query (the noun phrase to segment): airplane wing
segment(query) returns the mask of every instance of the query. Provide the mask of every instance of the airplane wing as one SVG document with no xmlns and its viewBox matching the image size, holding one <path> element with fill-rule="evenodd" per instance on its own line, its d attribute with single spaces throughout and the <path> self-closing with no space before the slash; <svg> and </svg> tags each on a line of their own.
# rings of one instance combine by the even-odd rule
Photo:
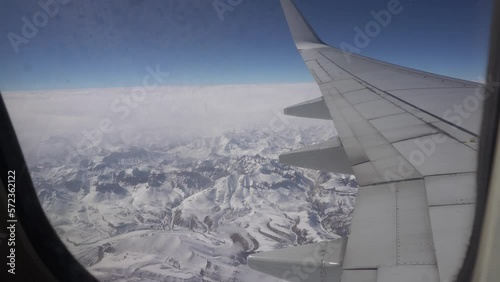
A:
<svg viewBox="0 0 500 282">
<path fill-rule="evenodd" d="M 475 177 L 484 88 L 482 84 L 429 73 L 376 60 L 331 47 L 322 42 L 290 0 L 280 0 L 297 49 L 321 90 L 322 97 L 286 108 L 284 114 L 332 120 L 338 132 L 337 138 L 280 155 L 280 161 L 286 164 L 355 175 L 359 188 L 353 215 L 349 238 L 253 254 L 247 259 L 251 268 L 288 281 L 341 281 L 345 282 L 434 281 L 453 281 L 463 262 L 472 228 L 476 196 Z"/>
</svg>

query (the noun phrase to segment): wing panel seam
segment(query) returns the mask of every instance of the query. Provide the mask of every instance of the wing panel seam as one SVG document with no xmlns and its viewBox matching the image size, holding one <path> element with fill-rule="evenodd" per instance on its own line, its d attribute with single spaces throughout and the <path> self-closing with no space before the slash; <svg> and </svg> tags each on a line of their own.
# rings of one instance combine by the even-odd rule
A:
<svg viewBox="0 0 500 282">
<path fill-rule="evenodd" d="M 431 116 L 456 128 L 477 138 L 479 137 L 478 135 L 462 127 L 458 126 L 453 123 L 442 118 L 425 110 L 410 103 L 396 96 L 378 88 L 367 82 L 362 80 L 358 77 L 354 75 L 350 72 L 338 65 L 320 51 L 316 51 L 323 56 L 332 63 L 343 70 L 349 74 L 355 79 L 362 83 L 371 87 L 389 96 L 402 102 Z"/>
</svg>

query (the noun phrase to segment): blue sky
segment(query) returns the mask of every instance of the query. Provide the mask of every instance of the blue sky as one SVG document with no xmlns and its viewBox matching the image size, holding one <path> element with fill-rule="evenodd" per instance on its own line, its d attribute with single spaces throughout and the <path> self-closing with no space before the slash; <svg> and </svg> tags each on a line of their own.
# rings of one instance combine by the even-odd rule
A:
<svg viewBox="0 0 500 282">
<path fill-rule="evenodd" d="M 145 67 L 159 65 L 161 70 L 171 74 L 165 84 L 174 85 L 239 84 L 314 82 L 295 49 L 278 0 L 216 0 L 226 3 L 240 3 L 220 18 L 213 6 L 213 0 L 116 0 L 105 1 L 59 0 L 68 4 L 58 4 L 58 10 L 30 39 L 23 36 L 23 17 L 33 23 L 33 16 L 38 14 L 43 22 L 43 9 L 36 1 L 18 0 L 5 0 L 0 11 L 0 90 L 21 90 L 112 87 L 140 85 L 143 77 L 147 74 Z M 484 75 L 488 46 L 491 0 L 467 1 L 445 0 L 400 0 L 404 11 L 394 16 L 390 24 L 361 51 L 363 55 L 423 70 L 470 80 L 477 80 L 479 75 Z M 349 1 L 315 0 L 296 0 L 297 5 L 323 40 L 335 46 L 343 42 L 352 43 L 355 33 L 353 27 L 363 27 L 371 19 L 370 10 L 378 11 L 387 7 L 388 0 L 353 0 Z M 9 36 L 22 36 L 25 43 L 19 43 L 15 52 Z M 41 0 L 42 4 L 57 0 Z"/>
</svg>

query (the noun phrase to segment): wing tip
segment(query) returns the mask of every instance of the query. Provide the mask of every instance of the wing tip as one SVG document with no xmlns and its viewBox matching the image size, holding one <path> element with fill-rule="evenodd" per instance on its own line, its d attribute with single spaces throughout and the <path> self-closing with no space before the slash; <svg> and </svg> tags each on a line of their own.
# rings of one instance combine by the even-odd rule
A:
<svg viewBox="0 0 500 282">
<path fill-rule="evenodd" d="M 291 33 L 295 43 L 298 50 L 318 48 L 325 47 L 330 47 L 322 41 L 301 13 L 297 8 L 293 0 L 281 0 L 281 5 L 283 10 Z"/>
</svg>

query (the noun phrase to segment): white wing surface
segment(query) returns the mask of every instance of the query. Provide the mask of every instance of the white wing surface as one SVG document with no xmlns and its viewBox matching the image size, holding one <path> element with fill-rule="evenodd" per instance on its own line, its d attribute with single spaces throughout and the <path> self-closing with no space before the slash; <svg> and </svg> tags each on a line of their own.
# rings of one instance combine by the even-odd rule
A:
<svg viewBox="0 0 500 282">
<path fill-rule="evenodd" d="M 462 265 L 472 228 L 475 202 L 475 177 L 479 132 L 482 112 L 483 86 L 477 83 L 433 74 L 379 61 L 333 48 L 322 42 L 290 0 L 280 0 L 298 51 L 321 90 L 322 97 L 286 108 L 284 114 L 332 120 L 338 132 L 338 138 L 280 155 L 280 161 L 286 164 L 343 173 L 354 174 L 360 186 L 353 215 L 350 236 L 346 239 L 342 239 L 275 251 L 254 254 L 249 257 L 249 264 L 252 268 L 289 281 L 341 281 L 346 282 L 453 281 Z"/>
</svg>

